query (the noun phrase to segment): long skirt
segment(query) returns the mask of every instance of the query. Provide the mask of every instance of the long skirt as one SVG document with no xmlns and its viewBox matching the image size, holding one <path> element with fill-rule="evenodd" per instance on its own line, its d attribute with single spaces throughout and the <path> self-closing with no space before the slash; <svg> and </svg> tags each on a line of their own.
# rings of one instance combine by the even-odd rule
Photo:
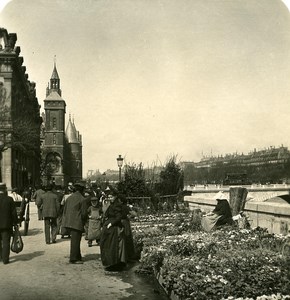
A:
<svg viewBox="0 0 290 300">
<path fill-rule="evenodd" d="M 91 240 L 95 240 L 99 241 L 100 240 L 101 232 L 101 220 L 99 219 L 89 219 L 88 224 L 88 239 Z"/>
<path fill-rule="evenodd" d="M 208 232 L 213 229 L 215 225 L 216 225 L 218 221 L 218 220 L 223 216 L 214 214 L 212 215 L 202 217 L 201 222 L 201 223 L 203 230 Z"/>
<path fill-rule="evenodd" d="M 135 249 L 133 239 L 132 231 L 130 221 L 127 219 L 122 219 L 122 221 L 121 221 L 124 228 L 124 234 L 125 246 L 126 252 L 125 250 L 126 256 L 126 260 L 134 260 L 136 257 Z"/>
<path fill-rule="evenodd" d="M 101 258 L 103 266 L 106 268 L 111 268 L 115 266 L 121 266 L 126 264 L 126 255 L 124 235 L 124 229 L 117 226 L 112 226 L 108 229 L 105 225 L 102 231 L 100 243 Z"/>
</svg>

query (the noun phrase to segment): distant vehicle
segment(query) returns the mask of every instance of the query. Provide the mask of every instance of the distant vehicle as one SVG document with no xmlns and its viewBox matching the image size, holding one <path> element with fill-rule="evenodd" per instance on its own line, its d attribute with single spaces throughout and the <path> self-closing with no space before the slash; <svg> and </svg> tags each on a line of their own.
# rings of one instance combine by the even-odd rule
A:
<svg viewBox="0 0 290 300">
<path fill-rule="evenodd" d="M 251 184 L 251 183 L 247 176 L 247 173 L 227 173 L 224 180 L 223 181 L 223 185 L 247 185 Z"/>
</svg>

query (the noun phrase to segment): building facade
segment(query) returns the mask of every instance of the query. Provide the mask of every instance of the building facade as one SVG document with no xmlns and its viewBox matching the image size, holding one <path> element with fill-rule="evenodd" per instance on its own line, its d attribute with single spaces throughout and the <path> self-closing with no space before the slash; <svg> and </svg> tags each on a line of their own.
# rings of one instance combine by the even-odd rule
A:
<svg viewBox="0 0 290 300">
<path fill-rule="evenodd" d="M 288 148 L 283 145 L 279 147 L 270 147 L 260 150 L 255 149 L 247 154 L 240 154 L 236 153 L 217 156 L 212 156 L 204 157 L 198 162 L 183 162 L 183 167 L 185 175 L 185 180 L 186 184 L 203 183 L 201 184 L 212 183 L 223 183 L 231 177 L 246 183 L 275 183 L 290 182 L 290 152 Z"/>
<path fill-rule="evenodd" d="M 65 134 L 67 149 L 67 171 L 69 175 L 69 181 L 74 182 L 78 181 L 82 179 L 82 137 L 77 129 L 76 129 L 75 125 L 74 120 L 71 119 L 71 116 L 69 116 L 68 124 L 67 125 Z"/>
<path fill-rule="evenodd" d="M 37 184 L 40 178 L 40 166 L 41 162 L 40 149 L 40 129 L 41 125 L 40 108 L 36 94 L 35 83 L 29 81 L 25 66 L 23 66 L 23 57 L 20 56 L 20 46 L 15 46 L 18 36 L 14 33 L 8 33 L 6 29 L 0 27 L 0 181 L 5 182 L 8 188 L 17 187 L 21 190 L 28 187 Z"/>
<path fill-rule="evenodd" d="M 46 90 L 46 97 L 44 101 L 44 108 L 45 112 L 43 116 L 44 124 L 42 134 L 42 181 L 44 185 L 50 182 L 59 186 L 66 186 L 70 182 L 75 182 L 82 179 L 82 138 L 75 126 L 74 121 L 72 121 L 70 116 L 65 130 L 66 103 L 62 96 L 60 81 L 56 66 L 54 63 L 54 67 L 50 81 Z"/>
</svg>

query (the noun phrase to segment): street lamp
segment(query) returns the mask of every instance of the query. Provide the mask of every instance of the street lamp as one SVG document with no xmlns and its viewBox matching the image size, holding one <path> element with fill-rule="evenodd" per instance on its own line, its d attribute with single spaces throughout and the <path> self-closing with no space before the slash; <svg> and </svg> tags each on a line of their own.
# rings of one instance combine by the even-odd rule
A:
<svg viewBox="0 0 290 300">
<path fill-rule="evenodd" d="M 121 155 L 119 155 L 119 157 L 117 159 L 117 164 L 119 168 L 119 181 L 121 181 L 121 170 L 123 163 L 124 157 L 123 159 Z"/>
</svg>

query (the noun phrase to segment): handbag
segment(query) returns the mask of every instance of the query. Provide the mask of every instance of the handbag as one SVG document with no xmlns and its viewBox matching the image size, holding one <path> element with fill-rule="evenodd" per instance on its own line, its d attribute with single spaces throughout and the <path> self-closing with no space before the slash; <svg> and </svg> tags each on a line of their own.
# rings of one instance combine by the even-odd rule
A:
<svg viewBox="0 0 290 300">
<path fill-rule="evenodd" d="M 11 246 L 11 251 L 15 253 L 20 253 L 23 249 L 24 246 L 22 238 L 19 230 L 18 227 L 15 227 L 13 233 L 12 241 Z"/>
</svg>

